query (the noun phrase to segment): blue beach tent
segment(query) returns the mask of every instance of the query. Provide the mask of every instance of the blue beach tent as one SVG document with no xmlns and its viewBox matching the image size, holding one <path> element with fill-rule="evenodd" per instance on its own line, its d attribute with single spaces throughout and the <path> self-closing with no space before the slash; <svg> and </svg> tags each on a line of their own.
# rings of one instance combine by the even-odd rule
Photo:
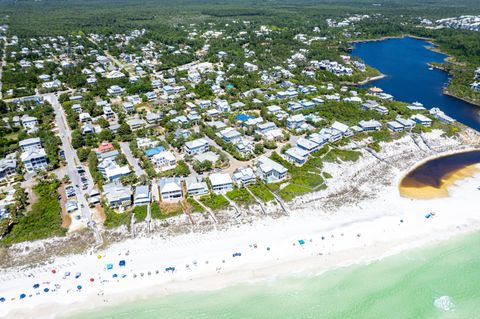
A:
<svg viewBox="0 0 480 319">
<path fill-rule="evenodd" d="M 4 302 L 7 300 L 3 297 L 1 297 L 0 300 L 0 302 Z"/>
<path fill-rule="evenodd" d="M 109 270 L 113 269 L 113 264 L 110 263 L 106 265 L 106 268 Z"/>
<path fill-rule="evenodd" d="M 305 243 L 305 241 L 303 240 L 298 240 L 298 241 L 300 245 L 304 245 Z"/>
<path fill-rule="evenodd" d="M 80 286 L 79 284 L 77 287 L 78 290 L 81 290 L 82 288 L 81 284 Z"/>
<path fill-rule="evenodd" d="M 33 287 L 34 288 L 36 289 L 40 287 L 41 286 L 37 283 L 38 284 L 34 284 Z"/>
<path fill-rule="evenodd" d="M 49 292 L 49 288 L 44 288 L 44 292 L 46 293 Z"/>
<path fill-rule="evenodd" d="M 26 296 L 27 295 L 23 293 L 21 294 L 20 295 L 20 299 L 24 299 Z"/>
<path fill-rule="evenodd" d="M 119 266 L 124 267 L 126 265 L 126 261 L 124 260 L 120 260 L 119 265 Z"/>
</svg>

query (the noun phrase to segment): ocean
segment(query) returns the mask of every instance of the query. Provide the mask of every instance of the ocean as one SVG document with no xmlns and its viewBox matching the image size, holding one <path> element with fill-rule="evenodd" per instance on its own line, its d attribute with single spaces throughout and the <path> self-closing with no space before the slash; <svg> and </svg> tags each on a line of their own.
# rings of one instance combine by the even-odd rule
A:
<svg viewBox="0 0 480 319">
<path fill-rule="evenodd" d="M 179 319 L 242 319 L 295 318 L 299 319 L 316 318 L 368 319 L 379 318 L 479 318 L 480 300 L 479 280 L 480 276 L 480 233 L 458 236 L 451 240 L 408 251 L 366 264 L 353 265 L 328 271 L 318 275 L 308 274 L 238 285 L 216 291 L 183 293 L 134 302 L 120 306 L 103 308 L 73 316 L 68 319 L 120 319 L 125 318 L 148 319 L 158 318 Z"/>
</svg>

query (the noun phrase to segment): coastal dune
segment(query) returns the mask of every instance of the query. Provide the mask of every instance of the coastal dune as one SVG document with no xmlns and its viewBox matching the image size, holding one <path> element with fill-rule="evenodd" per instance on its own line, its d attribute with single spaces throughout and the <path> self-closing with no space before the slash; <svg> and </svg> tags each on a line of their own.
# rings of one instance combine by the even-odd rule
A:
<svg viewBox="0 0 480 319">
<path fill-rule="evenodd" d="M 425 244 L 447 239 L 455 235 L 480 229 L 480 211 L 472 204 L 479 200 L 480 173 L 471 171 L 466 178 L 448 177 L 450 183 L 448 197 L 439 197 L 426 200 L 417 200 L 400 196 L 398 185 L 416 162 L 439 155 L 419 150 L 408 136 L 394 142 L 382 144 L 382 152 L 377 155 L 380 159 L 362 150 L 362 160 L 352 163 L 326 163 L 325 168 L 333 177 L 333 181 L 325 191 L 310 194 L 292 202 L 288 217 L 265 216 L 253 220 L 247 224 L 234 224 L 230 227 L 213 227 L 211 231 L 203 232 L 187 231 L 181 235 L 166 236 L 166 230 L 147 236 L 118 242 L 98 251 L 55 258 L 42 264 L 12 267 L 0 271 L 0 298 L 6 298 L 0 305 L 0 318 L 65 318 L 107 306 L 112 307 L 126 303 L 186 291 L 200 291 L 218 289 L 240 283 L 253 282 L 298 274 L 320 274 L 333 268 L 368 262 Z M 445 154 L 469 148 L 457 140 L 441 137 L 439 132 L 424 134 L 425 141 Z M 120 266 L 120 261 L 124 261 L 126 266 Z M 17 253 L 27 255 L 28 251 Z"/>
</svg>

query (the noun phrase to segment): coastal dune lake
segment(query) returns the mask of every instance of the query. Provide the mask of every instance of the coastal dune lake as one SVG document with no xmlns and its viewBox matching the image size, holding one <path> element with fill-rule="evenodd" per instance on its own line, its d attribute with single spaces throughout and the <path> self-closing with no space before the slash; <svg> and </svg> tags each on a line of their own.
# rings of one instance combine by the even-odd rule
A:
<svg viewBox="0 0 480 319">
<path fill-rule="evenodd" d="M 405 197 L 421 199 L 425 199 L 437 197 L 444 197 L 448 196 L 448 188 L 458 180 L 480 172 L 479 164 L 480 162 L 480 150 L 468 152 L 453 154 L 433 159 L 426 162 L 418 166 L 408 173 L 402 180 L 400 184 L 400 194 Z"/>
<path fill-rule="evenodd" d="M 429 70 L 428 62 L 443 62 L 447 55 L 429 50 L 432 46 L 428 41 L 407 37 L 376 41 L 355 43 L 352 54 L 362 59 L 369 65 L 384 73 L 386 77 L 368 84 L 368 86 L 378 86 L 388 93 L 394 95 L 395 99 L 409 103 L 417 101 L 423 103 L 426 108 L 438 107 L 459 122 L 480 131 L 480 107 L 443 94 L 443 88 L 448 84 L 449 76 L 445 71 L 435 69 Z"/>
</svg>

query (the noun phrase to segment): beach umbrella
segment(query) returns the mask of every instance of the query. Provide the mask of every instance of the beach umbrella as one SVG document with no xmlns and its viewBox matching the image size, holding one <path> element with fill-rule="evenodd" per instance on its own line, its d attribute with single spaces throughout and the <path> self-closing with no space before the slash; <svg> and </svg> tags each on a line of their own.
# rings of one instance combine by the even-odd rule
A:
<svg viewBox="0 0 480 319">
<path fill-rule="evenodd" d="M 79 284 L 77 287 L 78 290 L 81 290 L 82 288 L 81 284 L 80 286 Z"/>
<path fill-rule="evenodd" d="M 49 292 L 49 288 L 44 288 L 44 292 L 46 293 Z"/>
<path fill-rule="evenodd" d="M 4 302 L 7 300 L 3 297 L 1 297 L 0 300 L 0 302 Z"/>
<path fill-rule="evenodd" d="M 113 278 L 117 278 L 119 276 L 117 274 L 113 274 L 112 276 Z"/>
<path fill-rule="evenodd" d="M 27 295 L 23 293 L 21 294 L 20 295 L 20 299 L 24 299 L 26 296 Z"/>
<path fill-rule="evenodd" d="M 94 282 L 94 278 L 90 278 L 90 282 Z"/>
<path fill-rule="evenodd" d="M 97 259 L 101 259 L 101 255 L 99 255 L 98 254 Z"/>
<path fill-rule="evenodd" d="M 36 289 L 40 287 L 41 286 L 37 283 L 38 284 L 34 284 L 33 287 L 34 288 Z"/>
<path fill-rule="evenodd" d="M 53 269 L 50 271 L 54 274 L 57 272 L 55 271 L 57 270 Z"/>
</svg>

